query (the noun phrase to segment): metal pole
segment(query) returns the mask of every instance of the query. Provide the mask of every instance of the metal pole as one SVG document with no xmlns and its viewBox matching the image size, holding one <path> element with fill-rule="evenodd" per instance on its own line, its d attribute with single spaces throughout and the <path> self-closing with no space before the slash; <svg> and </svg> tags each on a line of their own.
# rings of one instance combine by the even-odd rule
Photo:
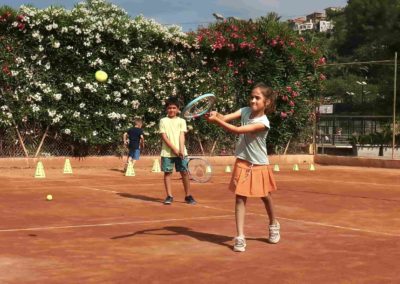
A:
<svg viewBox="0 0 400 284">
<path fill-rule="evenodd" d="M 312 153 L 314 156 L 318 154 L 317 149 L 316 132 L 317 134 L 317 116 L 316 105 L 314 102 L 314 115 L 312 135 L 313 135 L 312 140 L 313 149 L 313 153 Z"/>
<path fill-rule="evenodd" d="M 393 122 L 392 141 L 392 159 L 394 159 L 395 138 L 396 132 L 396 96 L 397 89 L 396 91 L 397 81 L 397 52 L 395 52 L 394 67 L 394 86 L 393 105 Z"/>
</svg>

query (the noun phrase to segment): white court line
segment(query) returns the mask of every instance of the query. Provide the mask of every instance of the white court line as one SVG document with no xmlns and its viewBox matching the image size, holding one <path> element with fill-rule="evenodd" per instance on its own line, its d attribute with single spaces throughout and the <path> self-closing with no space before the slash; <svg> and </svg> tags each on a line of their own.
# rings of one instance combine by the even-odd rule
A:
<svg viewBox="0 0 400 284">
<path fill-rule="evenodd" d="M 400 237 L 400 235 L 398 234 L 394 234 L 385 232 L 368 230 L 353 227 L 334 225 L 325 223 L 310 221 L 303 220 L 299 219 L 295 219 L 282 217 L 278 217 L 278 219 L 280 219 L 295 222 L 304 224 L 309 225 L 313 225 L 327 227 L 345 230 L 356 231 L 360 232 L 367 233 L 396 237 Z M 201 206 L 205 208 L 218 210 L 223 211 L 230 211 L 232 210 L 223 209 L 215 207 L 209 206 Z M 250 212 L 245 214 L 247 215 L 260 216 L 267 217 L 267 214 L 254 213 Z"/>
<path fill-rule="evenodd" d="M 5 232 L 33 231 L 40 230 L 45 230 L 68 229 L 78 228 L 101 227 L 112 226 L 125 225 L 136 224 L 159 223 L 166 222 L 181 221 L 200 220 L 221 219 L 229 217 L 230 218 L 234 217 L 234 215 L 218 215 L 216 216 L 208 216 L 188 218 L 179 218 L 165 219 L 153 220 L 141 221 L 119 222 L 110 223 L 90 224 L 75 225 L 61 226 L 35 227 L 25 228 L 1 229 L 0 233 Z"/>
<path fill-rule="evenodd" d="M 329 224 L 317 222 L 303 220 L 280 217 L 278 218 L 280 219 L 300 223 L 311 225 L 315 225 L 327 227 L 340 229 L 354 231 L 368 233 L 396 237 L 400 237 L 400 234 L 394 234 L 385 232 L 368 230 L 358 228 L 343 226 Z M 261 215 L 263 214 L 258 214 Z"/>
<path fill-rule="evenodd" d="M 364 182 L 350 181 L 346 181 L 326 179 L 321 179 L 311 178 L 304 181 L 307 182 L 320 182 L 335 183 L 346 184 L 365 185 L 369 185 L 387 187 L 396 187 L 400 189 L 400 184 L 388 184 L 380 183 Z M 301 179 L 289 178 L 283 178 L 276 175 L 275 177 L 277 182 L 297 182 L 301 181 Z M 35 189 L 39 188 L 43 189 L 50 188 L 55 188 L 58 186 L 54 185 L 40 185 L 34 184 L 36 185 L 31 187 Z M 25 190 L 27 186 L 15 186 L 14 185 L 13 190 Z M 132 186 L 132 183 L 127 183 L 125 184 L 118 184 L 118 186 Z M 96 186 L 103 187 L 110 187 L 115 186 L 112 184 L 110 185 L 98 185 Z M 85 187 L 78 184 L 69 184 L 68 186 Z M 200 183 L 196 184 L 196 186 L 201 185 L 207 185 L 206 183 L 202 184 Z M 67 186 L 65 185 L 61 185 L 62 188 Z M 219 184 L 223 184 L 225 185 L 227 183 L 217 183 Z M 150 184 L 151 183 L 146 183 L 146 185 Z M 160 185 L 162 185 L 161 182 Z"/>
<path fill-rule="evenodd" d="M 234 213 L 229 215 L 213 216 L 195 217 L 191 218 L 171 219 L 158 220 L 140 221 L 122 222 L 108 223 L 76 225 L 63 226 L 43 227 L 26 228 L 6 229 L 0 229 L 0 233 L 5 232 L 31 231 L 38 230 L 68 229 L 71 228 L 99 227 L 110 226 L 133 224 L 157 223 L 164 222 L 177 221 L 200 220 L 214 219 L 230 217 L 234 217 Z M 400 237 L 400 234 L 394 234 L 385 232 L 368 230 L 352 227 L 342 226 L 318 222 L 308 221 L 299 219 L 295 219 L 282 217 L 277 217 L 280 219 L 303 224 L 307 225 L 320 226 L 339 229 L 343 230 L 354 231 L 372 234 L 382 235 L 394 237 Z M 233 213 L 233 210 L 225 209 L 206 205 L 202 205 L 198 204 L 194 208 L 198 207 Z M 85 186 L 81 186 L 81 188 L 86 188 L 91 190 L 107 192 L 108 193 L 120 193 L 112 190 L 106 190 L 90 187 Z M 253 215 L 267 217 L 267 214 L 253 213 L 250 212 L 246 215 Z M 135 200 L 136 202 L 141 203 L 147 202 L 140 200 Z"/>
<path fill-rule="evenodd" d="M 89 189 L 95 191 L 100 191 L 112 193 L 118 194 L 119 193 L 124 193 L 122 192 L 112 190 L 102 189 L 101 189 L 93 187 L 85 186 L 79 186 L 79 188 L 84 188 Z"/>
<path fill-rule="evenodd" d="M 319 179 L 311 178 L 306 180 L 308 181 L 306 182 L 322 182 L 333 183 L 348 184 L 367 185 L 381 186 L 398 187 L 400 188 L 400 185 L 396 184 L 387 184 L 377 183 L 367 182 L 347 181 L 337 180 L 323 179 Z M 279 182 L 279 181 L 284 182 L 299 182 L 299 179 L 287 178 L 276 178 L 276 181 Z"/>
<path fill-rule="evenodd" d="M 374 234 L 390 236 L 395 237 L 400 237 L 400 235 L 384 232 L 368 230 L 352 227 L 342 226 L 329 224 L 325 223 L 309 221 L 298 219 L 294 219 L 282 217 L 278 217 L 278 219 L 280 219 L 310 225 L 327 227 L 345 230 L 355 231 Z M 203 208 L 210 209 L 227 212 L 233 212 L 233 210 L 220 208 L 206 205 L 197 204 L 195 207 L 199 207 Z M 82 187 L 94 190 L 109 192 L 118 193 L 117 191 L 99 189 L 85 186 L 82 186 Z M 247 215 L 256 215 L 265 217 L 268 215 L 264 214 L 254 213 L 249 212 Z M 140 203 L 142 203 L 145 201 L 138 200 L 134 200 Z"/>
</svg>

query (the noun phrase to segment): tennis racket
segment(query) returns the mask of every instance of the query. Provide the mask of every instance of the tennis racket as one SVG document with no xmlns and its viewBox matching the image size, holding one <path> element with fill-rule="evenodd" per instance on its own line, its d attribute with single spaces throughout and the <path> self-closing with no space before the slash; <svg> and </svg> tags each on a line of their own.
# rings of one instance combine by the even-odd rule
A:
<svg viewBox="0 0 400 284">
<path fill-rule="evenodd" d="M 205 183 L 209 181 L 211 179 L 212 173 L 211 166 L 208 161 L 202 158 L 196 157 L 189 157 L 188 168 L 190 176 L 190 178 L 197 182 L 201 183 Z"/>
<path fill-rule="evenodd" d="M 188 120 L 196 118 L 208 113 L 213 106 L 215 102 L 216 98 L 214 94 L 208 93 L 200 96 L 194 99 L 189 103 L 186 105 L 182 112 L 182 116 L 186 119 Z"/>
</svg>

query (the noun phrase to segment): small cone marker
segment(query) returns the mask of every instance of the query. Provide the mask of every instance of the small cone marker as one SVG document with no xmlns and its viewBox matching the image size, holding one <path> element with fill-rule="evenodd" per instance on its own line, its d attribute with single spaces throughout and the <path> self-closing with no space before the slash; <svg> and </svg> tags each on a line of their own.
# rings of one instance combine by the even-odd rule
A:
<svg viewBox="0 0 400 284">
<path fill-rule="evenodd" d="M 225 171 L 227 173 L 231 173 L 232 171 L 231 172 L 231 168 L 228 164 L 228 166 L 226 166 Z"/>
<path fill-rule="evenodd" d="M 212 171 L 211 166 L 207 166 L 206 171 L 206 173 L 211 173 Z"/>
<path fill-rule="evenodd" d="M 293 169 L 293 171 L 299 171 L 299 166 L 296 164 L 294 164 Z"/>
<path fill-rule="evenodd" d="M 279 165 L 277 164 L 275 164 L 273 170 L 273 171 L 278 172 L 280 171 Z"/>
<path fill-rule="evenodd" d="M 313 171 L 317 170 L 316 169 L 314 165 L 315 164 L 310 164 L 310 169 L 308 170 Z"/>
<path fill-rule="evenodd" d="M 38 178 L 43 178 L 47 177 L 45 175 L 44 167 L 41 161 L 40 160 L 37 164 L 35 172 L 35 176 L 33 177 Z"/>
<path fill-rule="evenodd" d="M 125 176 L 135 176 L 135 173 L 133 165 L 131 162 L 129 162 L 126 170 Z"/>
<path fill-rule="evenodd" d="M 70 174 L 74 173 L 72 171 L 72 167 L 69 159 L 66 159 L 64 165 L 63 173 L 66 174 Z"/>
<path fill-rule="evenodd" d="M 159 161 L 158 159 L 155 159 L 153 163 L 152 170 L 152 172 L 156 173 L 160 173 L 161 171 Z"/>
</svg>

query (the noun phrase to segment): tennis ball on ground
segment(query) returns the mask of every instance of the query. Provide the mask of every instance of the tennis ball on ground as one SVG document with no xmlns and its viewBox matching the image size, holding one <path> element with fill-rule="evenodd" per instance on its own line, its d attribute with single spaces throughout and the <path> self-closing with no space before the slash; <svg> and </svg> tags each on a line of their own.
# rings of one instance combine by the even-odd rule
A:
<svg viewBox="0 0 400 284">
<path fill-rule="evenodd" d="M 105 82 L 108 78 L 108 77 L 107 73 L 101 70 L 100 70 L 96 72 L 95 75 L 96 80 L 100 82 Z"/>
<path fill-rule="evenodd" d="M 53 198 L 51 194 L 48 194 L 46 197 L 47 202 L 48 201 L 51 201 Z"/>
</svg>

